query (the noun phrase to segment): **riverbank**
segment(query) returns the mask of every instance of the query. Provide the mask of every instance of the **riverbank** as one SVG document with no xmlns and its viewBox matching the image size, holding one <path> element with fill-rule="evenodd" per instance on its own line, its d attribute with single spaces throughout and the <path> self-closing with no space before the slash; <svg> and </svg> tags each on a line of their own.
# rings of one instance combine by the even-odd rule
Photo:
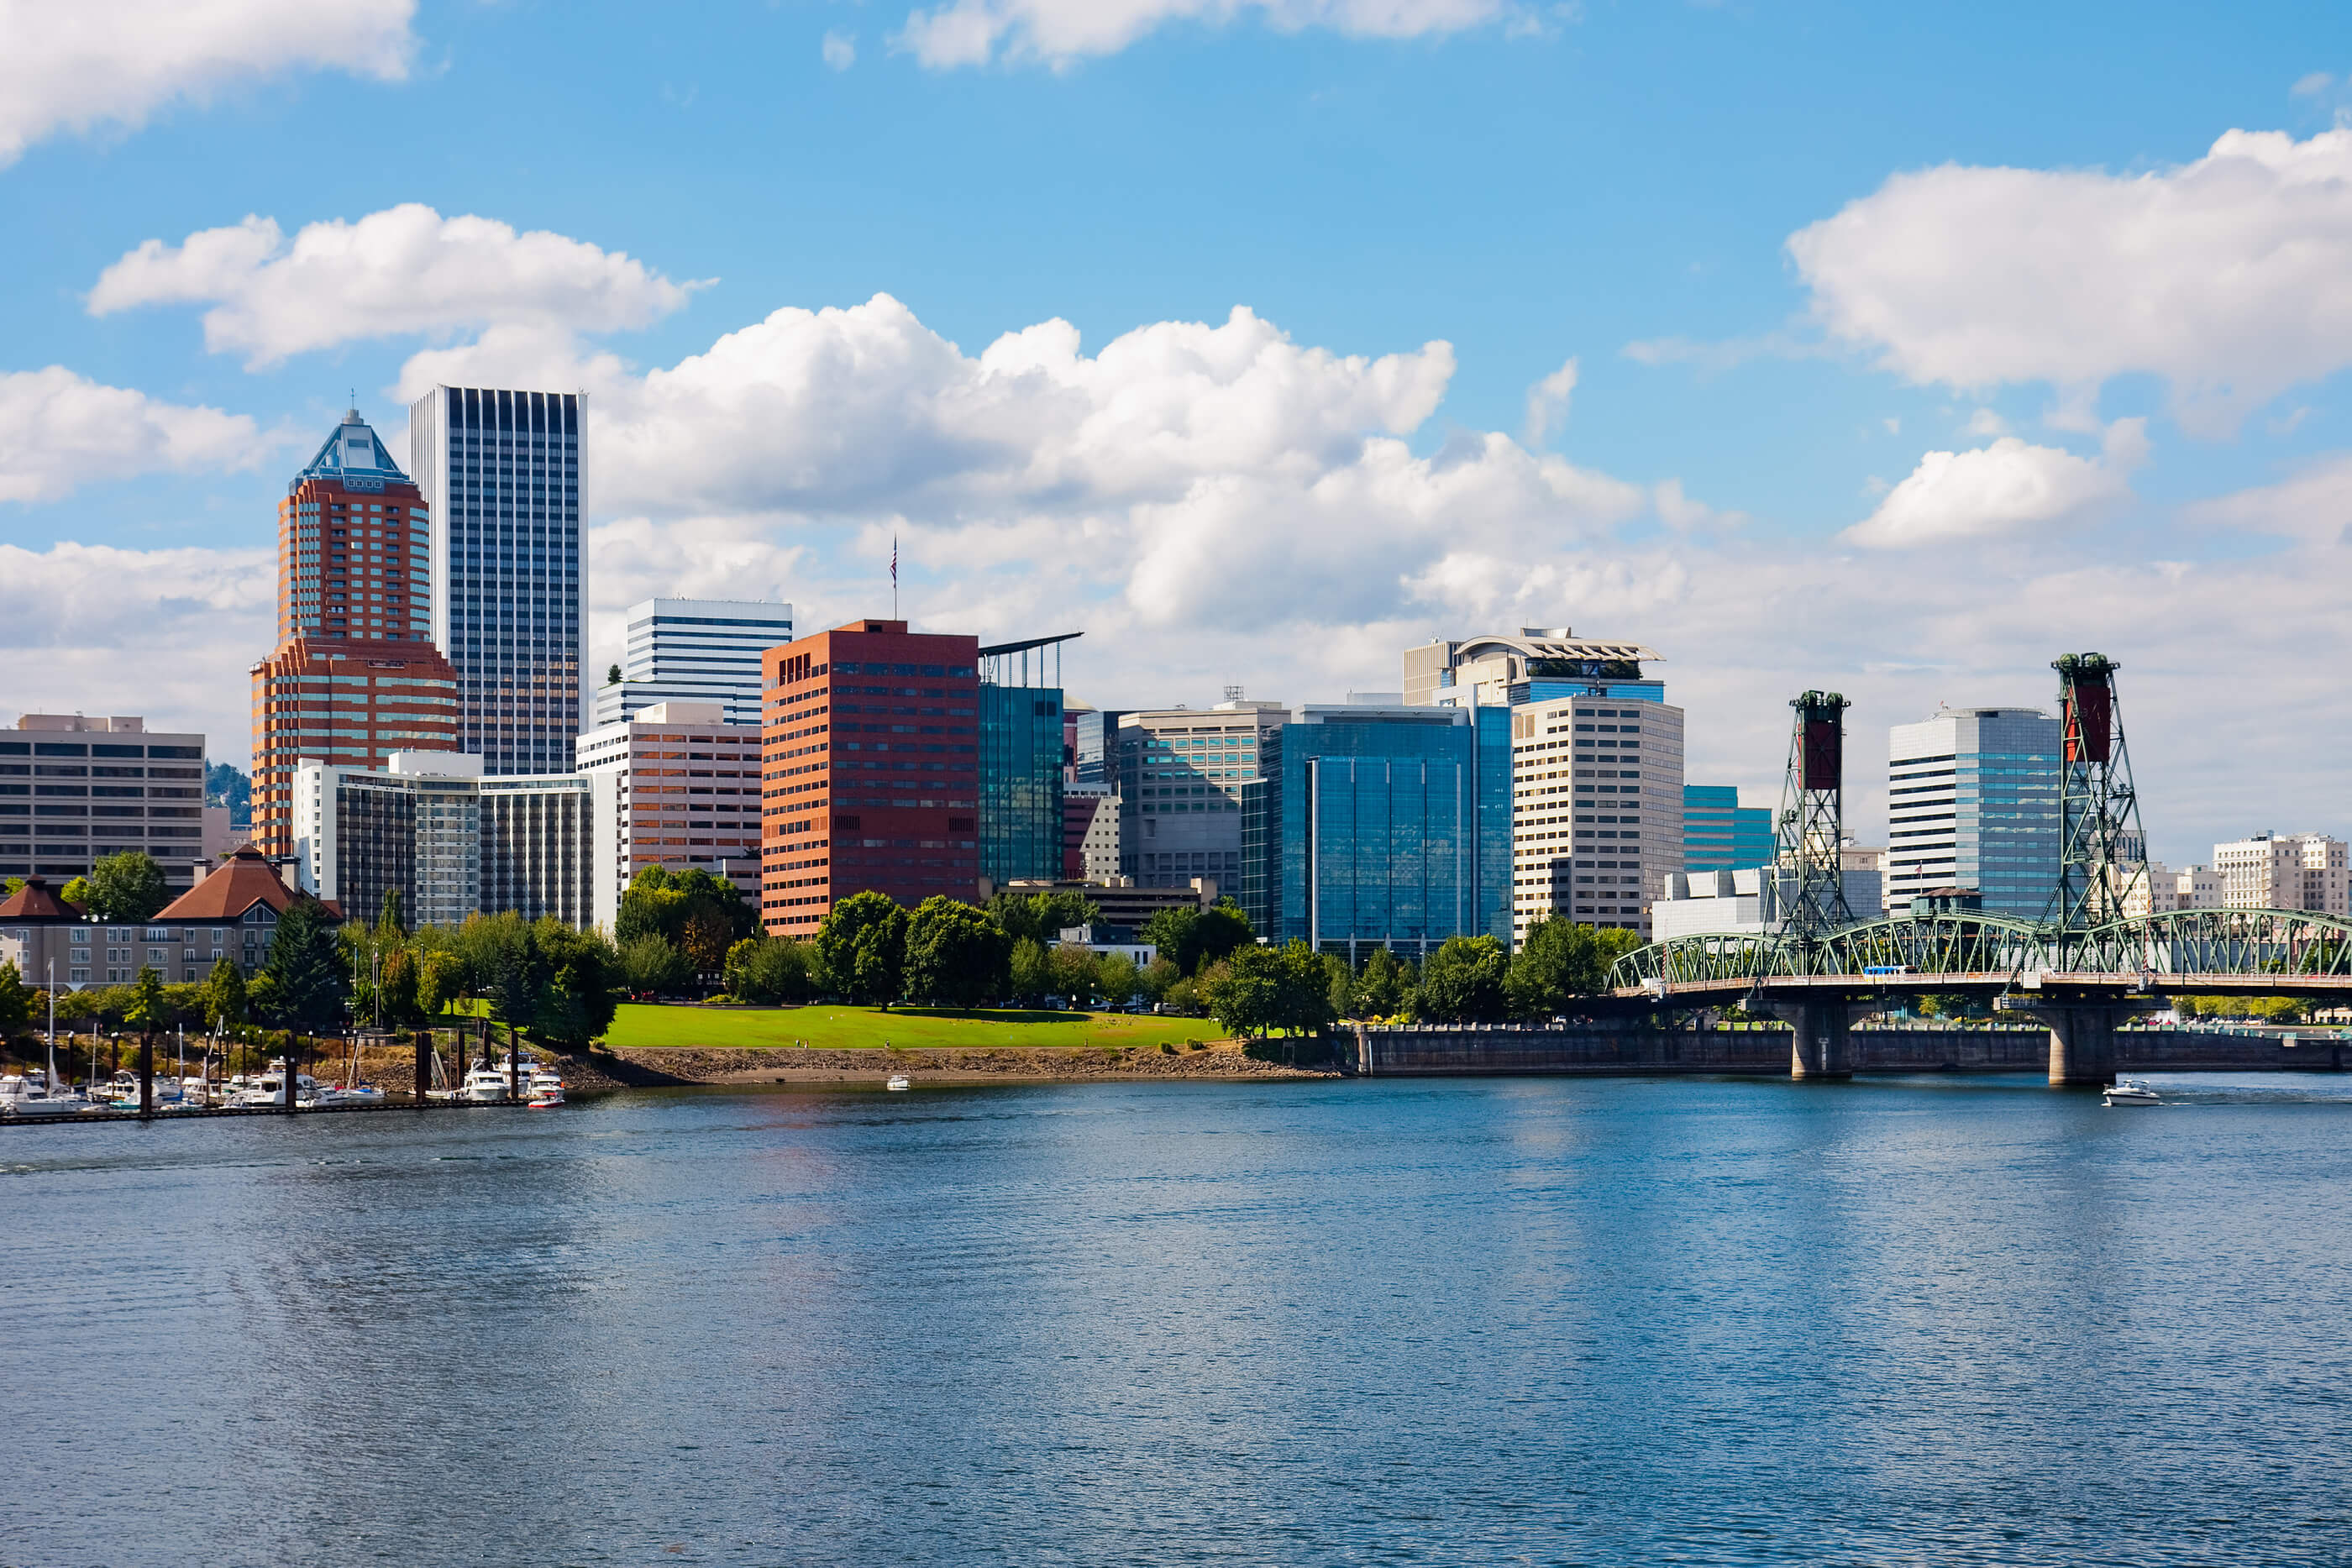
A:
<svg viewBox="0 0 2352 1568">
<path fill-rule="evenodd" d="M 1327 1065 L 1301 1067 L 1250 1056 L 1239 1041 L 1223 1040 L 1181 1047 L 1046 1047 L 1043 1048 L 842 1050 L 777 1048 L 625 1049 L 611 1054 L 622 1076 L 648 1086 L 657 1083 L 747 1086 L 777 1083 L 877 1083 L 897 1072 L 919 1083 L 1041 1082 L 1071 1081 L 1298 1080 L 1337 1078 L 1338 1071 Z"/>
</svg>

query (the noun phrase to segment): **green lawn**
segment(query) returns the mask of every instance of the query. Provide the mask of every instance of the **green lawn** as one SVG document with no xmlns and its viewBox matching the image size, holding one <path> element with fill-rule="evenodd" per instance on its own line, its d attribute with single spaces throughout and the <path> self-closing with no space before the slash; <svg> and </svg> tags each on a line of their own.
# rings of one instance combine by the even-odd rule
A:
<svg viewBox="0 0 2352 1568">
<path fill-rule="evenodd" d="M 772 1009 L 724 1009 L 622 1004 L 604 1043 L 615 1049 L 669 1048 L 791 1047 L 802 1042 L 817 1049 L 927 1048 L 1045 1047 L 1144 1047 L 1223 1038 L 1214 1020 L 1166 1016 L 989 1009 L 967 1013 L 922 1009 L 882 1009 L 837 1005 Z"/>
</svg>

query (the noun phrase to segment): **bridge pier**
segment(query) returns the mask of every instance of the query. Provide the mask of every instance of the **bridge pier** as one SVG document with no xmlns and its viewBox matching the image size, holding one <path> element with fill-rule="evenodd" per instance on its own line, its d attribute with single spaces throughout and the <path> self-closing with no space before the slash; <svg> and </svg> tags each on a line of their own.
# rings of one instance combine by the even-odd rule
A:
<svg viewBox="0 0 2352 1568">
<path fill-rule="evenodd" d="M 2023 1010 L 2051 1031 L 2047 1082 L 2053 1086 L 2105 1086 L 2116 1082 L 2118 1055 L 2117 1028 L 2130 1019 L 2162 1004 L 2153 999 L 2124 1000 L 2044 997 L 2021 1009 L 2011 1003 L 2011 1010 Z"/>
<path fill-rule="evenodd" d="M 1864 1009 L 1842 996 L 1762 1002 L 1762 1010 L 1792 1027 L 1790 1076 L 1795 1079 L 1847 1079 L 1853 1075 L 1855 1064 L 1851 1032 L 1854 1014 Z"/>
</svg>

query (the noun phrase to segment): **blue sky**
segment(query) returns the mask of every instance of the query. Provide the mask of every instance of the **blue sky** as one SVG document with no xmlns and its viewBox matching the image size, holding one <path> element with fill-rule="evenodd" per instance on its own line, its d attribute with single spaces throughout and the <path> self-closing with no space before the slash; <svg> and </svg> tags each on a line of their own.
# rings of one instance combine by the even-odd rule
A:
<svg viewBox="0 0 2352 1568">
<path fill-rule="evenodd" d="M 241 751 L 246 665 L 267 650 L 273 497 L 351 395 L 401 449 L 404 396 L 439 375 L 530 378 L 591 391 L 592 581 L 600 622 L 649 591 L 781 593 L 809 624 L 872 611 L 891 533 L 901 535 L 915 619 L 995 637 L 1086 627 L 1073 697 L 1114 705 L 1207 700 L 1226 681 L 1298 702 L 1392 685 L 1403 643 L 1538 622 L 1648 642 L 1691 717 L 1693 775 L 1772 790 L 1790 692 L 1829 685 L 1855 696 L 1856 755 L 1937 703 L 2046 702 L 2054 653 L 2095 645 L 2119 656 L 2157 848 L 2178 861 L 2263 826 L 2345 831 L 2341 601 L 2352 261 L 2351 17 L 2301 6 L 1536 5 L 1504 0 L 998 0 L 672 8 L 357 0 L 324 21 L 286 0 L 138 4 L 100 23 L 18 16 L 0 37 L 0 211 L 17 243 L 0 262 L 0 607 L 11 612 L 9 706 L 144 710 Z M 189 239 L 252 216 L 277 225 L 229 261 Z M 2292 733 L 2255 789 L 2234 763 Z M 125 654 L 156 673 L 135 695 L 119 686 Z M 1061 320 L 1066 341 L 990 344 Z"/>
</svg>

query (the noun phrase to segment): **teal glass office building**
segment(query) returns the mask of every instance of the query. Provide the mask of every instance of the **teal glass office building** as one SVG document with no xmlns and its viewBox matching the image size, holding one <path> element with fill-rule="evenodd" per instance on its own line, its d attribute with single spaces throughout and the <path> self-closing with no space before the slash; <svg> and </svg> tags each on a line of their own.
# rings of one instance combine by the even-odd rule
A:
<svg viewBox="0 0 2352 1568">
<path fill-rule="evenodd" d="M 1509 710 L 1499 706 L 1370 708 L 1309 707 L 1266 737 L 1257 779 L 1243 785 L 1243 907 L 1258 934 L 1276 943 L 1304 939 L 1319 950 L 1360 957 L 1376 946 L 1417 957 L 1454 936 L 1492 935 L 1507 945 L 1511 936 L 1511 763 Z"/>
<path fill-rule="evenodd" d="M 1014 880 L 1055 880 L 1061 876 L 1063 862 L 1063 693 L 1059 688 L 983 684 L 980 685 L 979 824 L 981 876 L 999 884 Z"/>
<path fill-rule="evenodd" d="M 1771 808 L 1740 806 L 1738 789 L 1732 786 L 1685 785 L 1683 791 L 1685 870 L 1690 873 L 1756 868 L 1773 862 L 1776 846 Z"/>
</svg>

